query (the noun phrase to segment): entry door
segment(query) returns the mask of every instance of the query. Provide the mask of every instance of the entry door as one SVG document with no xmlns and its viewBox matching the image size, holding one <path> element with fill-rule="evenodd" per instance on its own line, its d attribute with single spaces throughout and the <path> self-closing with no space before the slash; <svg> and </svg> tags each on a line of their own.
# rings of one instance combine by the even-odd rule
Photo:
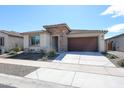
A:
<svg viewBox="0 0 124 93">
<path fill-rule="evenodd" d="M 52 37 L 53 48 L 57 51 L 58 51 L 58 36 L 53 36 L 55 37 Z"/>
</svg>

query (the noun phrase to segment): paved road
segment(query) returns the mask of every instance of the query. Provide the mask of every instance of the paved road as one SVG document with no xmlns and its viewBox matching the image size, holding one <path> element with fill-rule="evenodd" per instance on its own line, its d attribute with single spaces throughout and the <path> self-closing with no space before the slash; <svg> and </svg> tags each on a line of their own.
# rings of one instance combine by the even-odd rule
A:
<svg viewBox="0 0 124 93">
<path fill-rule="evenodd" d="M 106 67 L 107 66 L 115 67 L 115 65 L 111 62 L 104 56 L 100 53 L 98 52 L 67 52 L 60 54 L 53 62 L 67 63 L 80 64 L 89 65 L 104 66 Z"/>
<path fill-rule="evenodd" d="M 36 70 L 37 68 L 38 70 L 38 67 L 28 66 L 20 65 L 10 64 L 0 63 L 0 73 L 2 73 L 12 75 L 24 77 L 26 75 Z"/>
</svg>

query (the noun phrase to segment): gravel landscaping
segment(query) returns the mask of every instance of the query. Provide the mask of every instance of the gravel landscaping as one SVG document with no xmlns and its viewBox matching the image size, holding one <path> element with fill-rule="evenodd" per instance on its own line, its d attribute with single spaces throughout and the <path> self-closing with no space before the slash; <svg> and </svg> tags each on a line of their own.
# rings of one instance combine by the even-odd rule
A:
<svg viewBox="0 0 124 93">
<path fill-rule="evenodd" d="M 123 58 L 122 56 L 124 55 L 120 56 L 118 51 L 118 54 L 114 52 L 109 52 L 102 55 L 106 56 L 116 67 L 124 67 L 124 62 L 122 64 L 122 61 L 124 61 L 124 56 Z"/>
<path fill-rule="evenodd" d="M 23 52 L 15 55 L 8 55 L 6 54 L 5 56 L 5 54 L 1 56 L 0 55 L 1 58 L 5 58 L 18 59 L 27 60 L 40 61 L 44 61 L 51 62 L 58 56 L 60 55 L 58 54 L 56 54 L 52 57 L 50 57 L 46 56 L 48 57 L 45 56 L 41 53 L 27 53 Z"/>
<path fill-rule="evenodd" d="M 108 59 L 117 67 L 123 67 L 121 66 L 120 66 L 119 61 L 122 59 L 117 58 L 115 59 Z"/>
<path fill-rule="evenodd" d="M 41 59 L 43 55 L 40 53 L 23 53 L 19 54 L 8 58 L 17 59 L 30 60 L 37 60 Z"/>
<path fill-rule="evenodd" d="M 26 66 L 19 65 L 9 64 L 0 63 L 0 73 L 2 73 L 12 75 L 24 77 L 26 75 L 38 69 L 38 67 Z"/>
</svg>

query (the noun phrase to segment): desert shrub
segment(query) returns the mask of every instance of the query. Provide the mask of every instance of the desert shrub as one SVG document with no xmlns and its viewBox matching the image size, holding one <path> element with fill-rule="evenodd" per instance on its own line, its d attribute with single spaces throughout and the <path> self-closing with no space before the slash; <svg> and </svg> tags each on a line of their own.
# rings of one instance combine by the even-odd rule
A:
<svg viewBox="0 0 124 93">
<path fill-rule="evenodd" d="M 48 56 L 43 56 L 42 59 L 42 61 L 47 61 L 48 60 Z"/>
<path fill-rule="evenodd" d="M 112 54 L 106 54 L 106 57 L 110 59 L 114 59 L 118 58 L 118 57 Z"/>
<path fill-rule="evenodd" d="M 41 55 L 45 56 L 46 55 L 46 51 L 44 50 L 40 50 Z"/>
<path fill-rule="evenodd" d="M 18 52 L 22 50 L 18 47 L 12 49 L 9 51 L 13 51 Z"/>
<path fill-rule="evenodd" d="M 124 67 L 124 59 L 123 59 L 119 61 L 119 65 L 123 67 Z"/>
<path fill-rule="evenodd" d="M 7 54 L 12 55 L 16 55 L 17 53 L 17 52 L 12 50 Z"/>
<path fill-rule="evenodd" d="M 56 55 L 56 51 L 55 50 L 51 50 L 53 51 L 48 52 L 48 57 L 54 57 Z"/>
</svg>

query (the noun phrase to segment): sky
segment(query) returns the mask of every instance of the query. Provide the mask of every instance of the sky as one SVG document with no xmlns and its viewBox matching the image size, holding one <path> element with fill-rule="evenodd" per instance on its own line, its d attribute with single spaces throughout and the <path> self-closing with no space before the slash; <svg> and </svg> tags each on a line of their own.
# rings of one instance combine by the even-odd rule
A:
<svg viewBox="0 0 124 93">
<path fill-rule="evenodd" d="M 86 5 L 78 6 L 80 5 L 68 6 L 63 6 L 57 5 L 59 6 L 51 5 L 52 6 L 43 5 L 35 6 L 37 5 L 31 6 L 14 6 L 10 5 L 6 6 L 2 5 L 0 7 L 0 29 L 3 30 L 15 31 L 19 32 L 23 32 L 39 30 L 43 29 L 42 25 L 49 25 L 63 23 L 67 23 L 70 28 L 73 29 L 88 29 L 93 30 L 91 29 L 104 30 L 108 30 L 108 32 L 105 36 L 105 38 L 108 38 L 119 34 L 124 33 L 124 6 L 113 5 L 109 6 L 111 5 Z"/>
</svg>

